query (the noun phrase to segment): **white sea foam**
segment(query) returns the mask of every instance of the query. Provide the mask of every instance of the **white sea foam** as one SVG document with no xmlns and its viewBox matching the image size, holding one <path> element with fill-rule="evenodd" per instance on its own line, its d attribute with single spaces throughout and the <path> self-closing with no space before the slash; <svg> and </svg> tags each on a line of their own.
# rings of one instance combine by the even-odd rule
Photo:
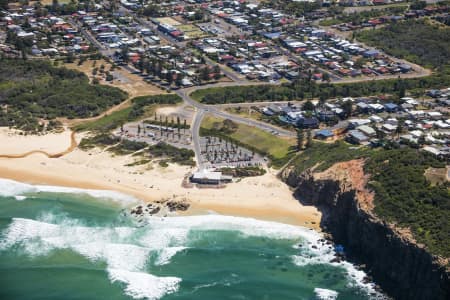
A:
<svg viewBox="0 0 450 300">
<path fill-rule="evenodd" d="M 148 258 L 155 254 L 154 265 L 163 265 L 169 263 L 172 257 L 190 245 L 192 237 L 189 236 L 191 231 L 224 230 L 235 230 L 246 236 L 261 236 L 279 239 L 290 239 L 302 244 L 299 254 L 292 257 L 294 263 L 300 266 L 308 264 L 327 264 L 345 269 L 351 282 L 369 293 L 375 292 L 373 284 L 363 284 L 364 272 L 358 270 L 348 262 L 331 262 L 335 255 L 334 251 L 331 246 L 324 244 L 319 241 L 322 237 L 319 233 L 305 228 L 277 223 L 245 218 L 217 215 L 172 217 L 168 218 L 148 217 L 148 226 L 139 228 L 129 227 L 88 227 L 78 221 L 66 217 L 48 213 L 41 216 L 38 221 L 34 220 L 15 218 L 4 232 L 0 244 L 0 249 L 17 245 L 22 245 L 25 252 L 30 255 L 41 255 L 54 249 L 62 248 L 71 249 L 93 261 L 104 261 L 107 265 L 111 280 L 121 282 L 126 285 L 126 292 L 135 298 L 142 297 L 157 299 L 165 287 L 170 291 L 176 288 L 181 279 L 176 278 L 162 279 L 152 275 L 144 273 L 149 263 Z M 146 278 L 150 281 L 156 281 L 157 288 L 146 283 Z"/>
<path fill-rule="evenodd" d="M 177 291 L 181 279 L 176 277 L 158 277 L 150 274 L 139 272 L 132 272 L 124 270 L 108 269 L 109 277 L 112 282 L 120 281 L 126 285 L 125 292 L 130 296 L 136 299 L 145 299 L 154 300 L 159 299 L 163 296 Z"/>
<path fill-rule="evenodd" d="M 85 189 L 66 187 L 53 186 L 43 185 L 32 185 L 19 182 L 13 180 L 5 179 L 0 179 L 0 196 L 9 197 L 16 196 L 16 199 L 24 194 L 43 192 L 56 193 L 81 194 L 85 194 L 95 198 L 112 200 L 117 203 L 121 204 L 124 206 L 128 206 L 139 202 L 139 200 L 131 196 L 121 193 L 113 191 L 107 190 L 101 190 Z"/>
<path fill-rule="evenodd" d="M 29 193 L 37 190 L 31 185 L 7 179 L 0 179 L 0 196 L 9 197 L 20 195 L 24 193 Z"/>
<path fill-rule="evenodd" d="M 368 294 L 372 294 L 379 298 L 383 296 L 375 291 L 375 285 L 372 283 L 367 283 L 363 281 L 367 274 L 364 271 L 356 269 L 356 267 L 347 261 L 331 261 L 336 257 L 336 253 L 330 245 L 322 243 L 320 240 L 322 238 L 317 238 L 315 239 L 308 239 L 306 243 L 303 243 L 299 250 L 302 252 L 298 255 L 293 255 L 292 258 L 294 264 L 301 266 L 319 264 L 325 264 L 344 269 L 348 278 L 348 286 L 355 286 L 363 290 Z"/>
<path fill-rule="evenodd" d="M 48 213 L 41 217 L 47 221 L 59 221 L 58 225 L 35 220 L 15 218 L 4 232 L 0 244 L 0 250 L 20 244 L 27 255 L 34 256 L 44 255 L 55 249 L 71 249 L 93 262 L 101 261 L 106 263 L 109 276 L 112 281 L 121 281 L 125 286 L 125 292 L 135 298 L 158 299 L 164 295 L 176 291 L 181 279 L 174 277 L 159 277 L 145 273 L 148 259 L 152 251 L 162 255 L 157 257 L 161 264 L 168 263 L 173 255 L 182 250 L 182 247 L 168 248 L 147 248 L 136 233 L 143 229 L 127 227 L 89 227 L 83 226 L 76 220 L 65 218 Z M 163 247 L 167 247 L 164 243 L 159 245 Z"/>
<path fill-rule="evenodd" d="M 22 201 L 26 199 L 28 197 L 19 195 L 14 197 L 17 201 Z"/>
<path fill-rule="evenodd" d="M 163 249 L 167 247 L 184 246 L 187 242 L 187 237 L 189 232 L 189 228 L 184 228 L 170 227 L 166 228 L 157 226 L 158 227 L 150 226 L 151 230 L 147 231 L 146 234 L 141 237 L 139 241 L 143 246 L 153 249 Z"/>
<path fill-rule="evenodd" d="M 188 248 L 186 247 L 167 247 L 169 248 L 164 248 L 160 250 L 157 258 L 155 261 L 155 265 L 164 265 L 170 263 L 171 258 L 177 254 L 178 253 Z"/>
<path fill-rule="evenodd" d="M 92 261 L 106 261 L 109 268 L 122 270 L 137 271 L 142 270 L 146 263 L 150 250 L 142 247 L 128 244 L 120 244 L 98 242 L 94 243 L 77 245 L 73 245 L 71 248 Z"/>
<path fill-rule="evenodd" d="M 151 228 L 161 228 L 163 229 L 172 228 L 187 230 L 234 230 L 240 232 L 244 235 L 251 236 L 260 236 L 278 239 L 311 239 L 321 237 L 318 233 L 306 228 L 296 226 L 273 222 L 257 220 L 252 218 L 247 218 L 218 215 L 204 215 L 200 216 L 190 216 L 163 218 L 155 217 L 148 217 L 148 223 Z"/>
<path fill-rule="evenodd" d="M 337 299 L 339 293 L 333 290 L 320 288 L 316 288 L 315 287 L 314 292 L 316 295 L 317 299 L 324 300 L 333 300 Z"/>
</svg>

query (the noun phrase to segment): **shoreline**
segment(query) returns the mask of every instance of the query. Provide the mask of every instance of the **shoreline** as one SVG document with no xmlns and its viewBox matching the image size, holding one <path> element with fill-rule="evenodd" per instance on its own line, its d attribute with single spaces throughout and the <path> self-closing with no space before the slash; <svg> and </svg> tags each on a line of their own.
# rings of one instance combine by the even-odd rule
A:
<svg viewBox="0 0 450 300">
<path fill-rule="evenodd" d="M 252 204 L 246 205 L 222 204 L 214 201 L 196 200 L 187 199 L 190 206 L 188 210 L 184 212 L 177 212 L 176 215 L 185 216 L 190 216 L 212 214 L 218 214 L 228 216 L 244 217 L 253 218 L 258 220 L 269 221 L 298 226 L 314 229 L 314 230 L 321 233 L 320 222 L 320 213 L 317 215 L 311 215 L 309 209 L 302 212 L 293 211 L 280 207 L 272 206 L 264 208 Z M 150 195 L 144 195 L 144 193 L 130 188 L 119 186 L 112 188 L 111 186 L 75 179 L 69 181 L 61 177 L 57 174 L 50 176 L 31 171 L 18 171 L 3 167 L 0 160 L 0 178 L 13 180 L 19 182 L 34 185 L 43 185 L 91 190 L 100 190 L 117 192 L 132 196 L 145 203 L 149 203 L 162 199 L 156 198 Z M 303 207 L 299 202 L 299 208 Z"/>
<path fill-rule="evenodd" d="M 59 157 L 49 157 L 41 152 L 33 152 L 38 149 L 51 153 L 66 149 L 72 142 L 78 143 L 83 135 L 72 137 L 69 130 L 56 134 L 28 138 L 4 129 L 0 131 L 0 155 L 5 153 L 12 154 L 32 152 L 25 157 L 13 158 L 0 157 L 0 178 L 11 179 L 22 183 L 114 191 L 129 195 L 148 203 L 164 199 L 183 200 L 190 204 L 190 209 L 180 215 L 195 215 L 213 213 L 272 221 L 311 228 L 320 231 L 321 213 L 313 206 L 304 206 L 294 198 L 291 189 L 278 178 L 272 170 L 261 176 L 244 178 L 221 189 L 211 188 L 183 187 L 182 182 L 186 174 L 194 170 L 190 167 L 171 164 L 164 168 L 155 163 L 143 165 L 131 165 L 137 158 L 130 155 L 116 156 L 100 148 L 85 151 L 75 148 Z"/>
</svg>

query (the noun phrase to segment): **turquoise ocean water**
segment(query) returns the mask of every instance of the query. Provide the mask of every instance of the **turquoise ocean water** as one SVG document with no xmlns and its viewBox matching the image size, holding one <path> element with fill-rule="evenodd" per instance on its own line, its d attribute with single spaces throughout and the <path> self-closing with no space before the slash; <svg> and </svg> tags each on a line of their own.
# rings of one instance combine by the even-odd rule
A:
<svg viewBox="0 0 450 300">
<path fill-rule="evenodd" d="M 321 244 L 319 234 L 309 229 L 277 223 L 217 215 L 149 218 L 145 225 L 136 222 L 123 214 L 123 209 L 135 204 L 137 200 L 127 196 L 111 192 L 82 190 L 44 186 L 32 186 L 8 180 L 0 180 L 0 299 L 46 299 L 253 299 L 370 299 L 375 297 L 372 285 L 362 283 L 363 274 L 347 262 L 331 263 L 334 254 L 330 246 Z"/>
</svg>

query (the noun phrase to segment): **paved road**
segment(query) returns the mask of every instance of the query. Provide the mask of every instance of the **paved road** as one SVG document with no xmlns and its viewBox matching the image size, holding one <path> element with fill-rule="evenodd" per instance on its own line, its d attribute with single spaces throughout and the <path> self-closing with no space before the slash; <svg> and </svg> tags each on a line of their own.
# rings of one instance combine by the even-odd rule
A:
<svg viewBox="0 0 450 300">
<path fill-rule="evenodd" d="M 222 73 L 235 82 L 248 82 L 248 80 L 241 78 L 235 73 L 222 65 L 212 60 L 206 56 L 204 56 L 205 61 L 208 65 L 213 66 L 218 65 Z"/>
<path fill-rule="evenodd" d="M 193 143 L 197 162 L 200 169 L 204 167 L 201 161 L 200 136 L 199 132 L 202 120 L 205 114 L 207 113 L 237 122 L 256 127 L 269 132 L 282 136 L 290 137 L 295 135 L 294 133 L 266 123 L 249 119 L 221 111 L 220 109 L 211 105 L 206 105 L 193 100 L 189 95 L 196 90 L 214 87 L 239 86 L 246 85 L 272 84 L 276 85 L 280 83 L 276 82 L 271 83 L 265 82 L 252 82 L 241 78 L 234 73 L 219 65 L 223 73 L 228 77 L 234 81 L 232 82 L 222 82 L 179 90 L 175 92 L 187 103 L 196 109 L 196 113 L 191 126 Z M 69 19 L 69 23 L 73 26 L 80 29 L 84 37 L 96 47 L 104 56 L 111 56 L 110 50 L 107 49 L 93 37 L 91 33 L 81 27 L 75 20 Z M 136 19 L 142 24 L 155 29 L 153 24 L 135 16 Z M 155 30 L 161 38 L 165 39 L 169 42 L 174 42 L 157 30 Z M 135 68 L 129 65 L 122 66 L 130 72 L 136 72 Z M 207 57 L 205 59 L 208 64 L 215 65 L 217 64 Z"/>
<path fill-rule="evenodd" d="M 191 129 L 192 133 L 192 140 L 193 142 L 195 155 L 197 163 L 199 169 L 203 169 L 204 166 L 202 161 L 201 160 L 201 155 L 200 136 L 200 132 L 199 134 L 201 124 L 204 114 L 204 110 L 199 109 L 196 113 L 192 123 Z"/>
<path fill-rule="evenodd" d="M 190 93 L 198 89 L 196 86 L 195 88 L 183 89 L 175 92 L 188 104 L 192 106 L 196 109 L 196 113 L 192 122 L 191 128 L 192 132 L 192 138 L 198 167 L 202 170 L 205 166 L 201 161 L 200 136 L 199 131 L 203 117 L 207 113 L 219 117 L 232 120 L 233 121 L 255 127 L 280 136 L 289 137 L 295 137 L 296 133 L 259 121 L 250 119 L 232 114 L 227 113 L 221 110 L 217 106 L 201 104 L 190 97 Z M 209 85 L 206 87 L 219 86 L 224 86 L 225 82 L 213 85 Z M 255 84 L 252 82 L 248 82 L 247 85 Z M 241 82 L 239 85 L 246 85 Z M 232 84 L 236 86 L 236 83 Z M 200 88 L 205 88 L 204 86 Z"/>
<path fill-rule="evenodd" d="M 289 137 L 296 135 L 290 131 L 268 124 L 264 122 L 259 121 L 250 119 L 232 114 L 220 110 L 217 106 L 213 105 L 208 105 L 200 103 L 191 98 L 190 94 L 192 90 L 188 91 L 184 90 L 178 90 L 177 93 L 187 103 L 197 109 L 197 111 L 202 110 L 207 113 L 209 113 L 219 117 L 230 119 L 230 120 L 248 125 L 256 127 L 269 132 L 273 132 L 279 135 Z"/>
</svg>

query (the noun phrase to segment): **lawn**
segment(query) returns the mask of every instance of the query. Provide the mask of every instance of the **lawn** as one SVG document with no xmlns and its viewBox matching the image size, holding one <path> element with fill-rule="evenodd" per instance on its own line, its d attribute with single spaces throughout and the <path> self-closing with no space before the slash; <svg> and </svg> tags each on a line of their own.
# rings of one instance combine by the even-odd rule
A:
<svg viewBox="0 0 450 300">
<path fill-rule="evenodd" d="M 184 24 L 186 25 L 181 25 L 177 26 L 177 29 L 181 30 L 183 32 L 191 39 L 195 39 L 205 37 L 209 35 L 196 26 L 191 24 Z"/>
<path fill-rule="evenodd" d="M 210 116 L 206 116 L 203 120 L 201 126 L 204 131 L 203 132 L 207 134 L 214 134 L 229 138 L 240 143 L 242 146 L 263 154 L 267 155 L 272 159 L 274 166 L 280 166 L 293 155 L 292 149 L 295 145 L 295 140 L 282 138 L 260 129 L 247 125 L 235 123 L 237 127 L 231 131 L 227 131 L 223 130 L 224 119 Z"/>
<path fill-rule="evenodd" d="M 263 115 L 258 111 L 254 110 L 256 109 L 245 107 L 238 107 L 240 108 L 232 107 L 230 107 L 225 109 L 225 111 L 233 114 L 239 115 L 239 116 L 256 120 L 260 121 L 261 120 Z"/>
</svg>

